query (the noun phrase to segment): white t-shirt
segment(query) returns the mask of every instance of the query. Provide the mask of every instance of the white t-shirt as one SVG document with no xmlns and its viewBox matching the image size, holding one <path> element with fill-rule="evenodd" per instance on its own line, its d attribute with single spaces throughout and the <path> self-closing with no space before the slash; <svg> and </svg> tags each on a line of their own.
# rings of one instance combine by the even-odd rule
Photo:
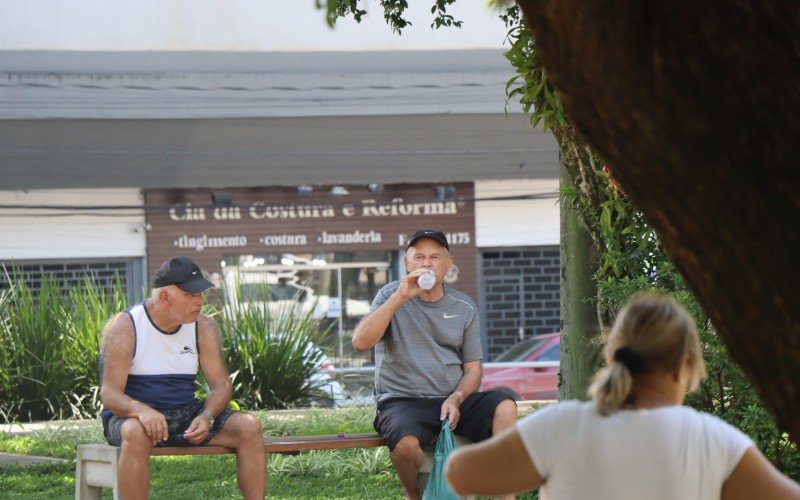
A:
<svg viewBox="0 0 800 500">
<path fill-rule="evenodd" d="M 683 406 L 673 406 L 639 410 L 623 410 L 606 417 L 599 415 L 592 402 L 566 401 L 540 410 L 519 421 L 517 425 L 524 445 L 534 465 L 545 481 L 540 492 L 542 500 L 579 499 L 650 500 L 699 499 L 719 499 L 722 486 L 753 442 L 740 431 L 714 416 Z"/>
</svg>

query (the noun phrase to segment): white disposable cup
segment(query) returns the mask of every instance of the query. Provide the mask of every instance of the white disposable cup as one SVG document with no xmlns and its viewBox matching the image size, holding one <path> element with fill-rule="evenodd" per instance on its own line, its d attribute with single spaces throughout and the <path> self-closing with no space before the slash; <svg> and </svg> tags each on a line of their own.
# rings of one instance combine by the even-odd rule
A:
<svg viewBox="0 0 800 500">
<path fill-rule="evenodd" d="M 433 288 L 436 283 L 436 277 L 434 272 L 429 271 L 419 276 L 418 281 L 418 285 L 424 290 L 429 290 Z"/>
</svg>

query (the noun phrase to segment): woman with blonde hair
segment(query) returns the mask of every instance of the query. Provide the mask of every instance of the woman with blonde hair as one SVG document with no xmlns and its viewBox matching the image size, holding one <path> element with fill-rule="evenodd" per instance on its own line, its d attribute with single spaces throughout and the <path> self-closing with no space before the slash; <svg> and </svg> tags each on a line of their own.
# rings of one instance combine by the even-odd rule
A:
<svg viewBox="0 0 800 500">
<path fill-rule="evenodd" d="M 446 476 L 454 491 L 463 495 L 497 495 L 530 490 L 541 487 L 542 499 L 753 499 L 800 499 L 800 486 L 773 467 L 746 435 L 714 416 L 697 411 L 682 405 L 687 390 L 696 388 L 706 373 L 694 319 L 672 298 L 644 293 L 633 298 L 620 312 L 609 336 L 605 351 L 608 366 L 598 373 L 590 389 L 591 402 L 567 401 L 544 408 L 519 421 L 517 426 L 485 442 L 457 450 L 447 463 Z"/>
</svg>

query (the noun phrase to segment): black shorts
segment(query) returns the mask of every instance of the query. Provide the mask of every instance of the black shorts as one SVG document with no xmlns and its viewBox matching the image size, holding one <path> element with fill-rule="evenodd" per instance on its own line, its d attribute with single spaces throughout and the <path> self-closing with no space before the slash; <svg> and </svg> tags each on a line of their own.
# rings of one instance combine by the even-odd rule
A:
<svg viewBox="0 0 800 500">
<path fill-rule="evenodd" d="M 446 397 L 434 398 L 392 398 L 378 403 L 375 419 L 373 425 L 376 431 L 386 438 L 389 449 L 393 451 L 399 440 L 408 435 L 413 435 L 417 437 L 422 448 L 431 443 L 441 430 L 441 407 Z M 454 433 L 468 438 L 474 443 L 490 438 L 492 434 L 492 423 L 496 407 L 504 400 L 514 400 L 501 391 L 475 392 L 468 396 L 460 406 L 461 415 Z"/>
<path fill-rule="evenodd" d="M 166 418 L 168 426 L 168 440 L 158 442 L 157 446 L 197 446 L 186 439 L 183 435 L 191 423 L 203 410 L 204 401 L 198 400 L 183 408 L 167 410 L 159 410 Z M 103 418 L 104 436 L 110 445 L 121 446 L 121 426 L 127 418 L 121 417 L 111 414 L 109 418 Z M 216 417 L 206 439 L 197 445 L 207 445 L 211 439 L 215 436 L 224 425 L 227 420 L 235 411 L 227 407 L 223 412 Z"/>
</svg>

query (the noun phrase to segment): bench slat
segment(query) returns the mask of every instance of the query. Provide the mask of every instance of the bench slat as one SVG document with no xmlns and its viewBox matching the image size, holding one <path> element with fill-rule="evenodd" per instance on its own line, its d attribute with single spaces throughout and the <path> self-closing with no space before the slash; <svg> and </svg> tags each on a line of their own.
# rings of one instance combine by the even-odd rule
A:
<svg viewBox="0 0 800 500">
<path fill-rule="evenodd" d="M 371 433 L 369 434 L 352 434 L 317 436 L 268 437 L 266 437 L 264 446 L 266 452 L 276 452 L 299 451 L 327 449 L 338 449 L 385 446 L 387 440 L 378 434 Z"/>
<path fill-rule="evenodd" d="M 269 453 L 294 452 L 314 450 L 360 448 L 385 446 L 386 442 L 385 438 L 375 433 L 360 434 L 321 435 L 309 436 L 272 436 L 264 438 L 264 450 Z M 234 449 L 221 446 L 191 446 L 189 447 L 156 447 L 152 449 L 151 456 L 181 455 L 213 455 L 235 453 Z"/>
<path fill-rule="evenodd" d="M 221 446 L 188 446 L 186 447 L 154 447 L 151 451 L 151 456 L 194 455 L 213 455 L 235 453 L 235 449 Z"/>
</svg>

